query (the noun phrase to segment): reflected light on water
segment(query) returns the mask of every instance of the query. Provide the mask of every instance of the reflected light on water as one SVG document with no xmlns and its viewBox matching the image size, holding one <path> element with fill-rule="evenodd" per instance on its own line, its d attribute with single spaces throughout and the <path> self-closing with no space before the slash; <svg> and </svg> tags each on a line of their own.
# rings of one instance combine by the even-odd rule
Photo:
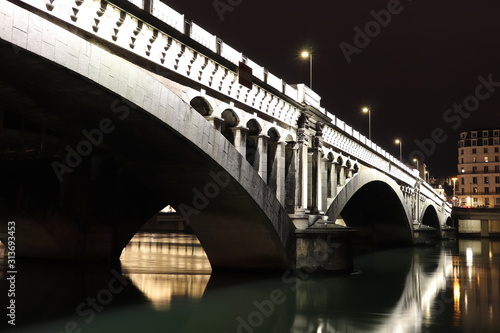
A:
<svg viewBox="0 0 500 333">
<path fill-rule="evenodd" d="M 123 251 L 120 259 L 122 264 L 124 275 L 128 276 L 132 281 L 144 294 L 150 300 L 153 307 L 158 310 L 168 310 L 176 299 L 196 301 L 202 297 L 211 274 L 211 268 L 207 257 L 195 235 L 178 234 L 137 233 Z"/>
</svg>

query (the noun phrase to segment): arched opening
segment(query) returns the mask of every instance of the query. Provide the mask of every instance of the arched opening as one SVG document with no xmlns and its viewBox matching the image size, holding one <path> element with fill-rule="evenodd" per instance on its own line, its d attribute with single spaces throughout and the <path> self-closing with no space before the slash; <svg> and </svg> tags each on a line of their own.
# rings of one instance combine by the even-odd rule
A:
<svg viewBox="0 0 500 333">
<path fill-rule="evenodd" d="M 222 112 L 221 117 L 224 121 L 221 126 L 221 132 L 226 139 L 234 145 L 235 141 L 234 134 L 231 128 L 236 127 L 239 123 L 239 119 L 235 112 L 234 111 L 230 109 L 226 109 L 226 110 Z"/>
<path fill-rule="evenodd" d="M 213 113 L 213 109 L 212 108 L 205 98 L 201 97 L 197 97 L 193 98 L 190 103 L 191 107 L 192 107 L 199 113 L 203 116 L 209 116 Z"/>
<path fill-rule="evenodd" d="M 385 182 L 376 180 L 368 183 L 359 188 L 352 196 L 341 211 L 341 215 L 347 225 L 357 230 L 356 238 L 370 243 L 381 244 L 411 244 L 412 240 L 412 236 L 409 222 L 402 202 L 392 187 Z"/>
<path fill-rule="evenodd" d="M 259 160 L 258 151 L 258 136 L 261 132 L 262 129 L 259 123 L 254 119 L 252 119 L 247 122 L 248 133 L 246 141 L 246 159 L 254 168 L 254 169 L 258 170 L 258 164 Z"/>
<path fill-rule="evenodd" d="M 276 153 L 277 153 L 277 148 L 278 142 L 280 138 L 279 132 L 274 128 L 269 129 L 267 134 L 269 138 L 268 142 L 267 151 L 267 177 L 268 175 L 267 183 L 270 188 L 274 191 L 276 191 L 277 183 L 277 158 L 279 158 Z"/>
<path fill-rule="evenodd" d="M 439 230 L 440 226 L 439 222 L 439 218 L 435 209 L 433 206 L 429 205 L 425 210 L 424 214 L 421 221 L 422 224 L 431 227 L 435 228 Z"/>
<path fill-rule="evenodd" d="M 343 186 L 344 184 L 344 176 L 345 178 L 344 170 L 343 161 L 342 157 L 339 156 L 337 159 L 336 171 L 337 183 L 336 181 L 337 186 Z"/>
</svg>

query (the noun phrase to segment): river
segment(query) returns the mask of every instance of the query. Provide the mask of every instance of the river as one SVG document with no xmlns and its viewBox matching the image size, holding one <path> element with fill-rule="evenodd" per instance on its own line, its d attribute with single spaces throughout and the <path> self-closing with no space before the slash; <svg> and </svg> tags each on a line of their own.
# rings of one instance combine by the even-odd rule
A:
<svg viewBox="0 0 500 333">
<path fill-rule="evenodd" d="M 138 233 L 123 251 L 119 264 L 51 264 L 19 261 L 17 265 L 16 288 L 16 326 L 9 325 L 5 312 L 8 305 L 7 292 L 9 286 L 5 258 L 0 263 L 0 287 L 3 313 L 0 332 L 80 333 L 85 332 L 236 332 L 240 333 L 269 332 L 325 333 L 336 332 L 500 332 L 500 240 L 470 240 L 446 241 L 434 246 L 358 251 L 354 259 L 355 273 L 348 275 L 310 275 L 305 272 L 288 270 L 279 275 L 212 273 L 206 254 L 194 236 L 180 233 Z M 6 249 L 0 245 L 0 255 Z"/>
</svg>

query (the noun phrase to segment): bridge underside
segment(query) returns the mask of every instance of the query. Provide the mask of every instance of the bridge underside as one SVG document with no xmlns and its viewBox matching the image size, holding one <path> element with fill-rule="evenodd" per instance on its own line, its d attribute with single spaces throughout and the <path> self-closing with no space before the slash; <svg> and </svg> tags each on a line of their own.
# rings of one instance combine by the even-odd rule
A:
<svg viewBox="0 0 500 333">
<path fill-rule="evenodd" d="M 259 205 L 246 190 L 217 163 L 198 147 L 149 113 L 125 101 L 105 88 L 56 64 L 4 42 L 0 42 L 0 73 L 0 93 L 3 97 L 0 111 L 3 116 L 0 131 L 0 219 L 2 224 L 14 219 L 17 224 L 17 257 L 64 259 L 117 259 L 124 247 L 142 224 L 167 204 L 177 207 L 182 203 L 194 209 L 188 211 L 190 225 L 200 240 L 214 268 L 224 267 L 253 268 L 281 268 L 291 266 L 294 240 L 286 238 L 293 234 L 293 226 L 278 232 Z M 177 106 L 193 112 L 178 99 Z M 205 200 L 196 195 L 197 191 L 204 193 Z"/>
</svg>

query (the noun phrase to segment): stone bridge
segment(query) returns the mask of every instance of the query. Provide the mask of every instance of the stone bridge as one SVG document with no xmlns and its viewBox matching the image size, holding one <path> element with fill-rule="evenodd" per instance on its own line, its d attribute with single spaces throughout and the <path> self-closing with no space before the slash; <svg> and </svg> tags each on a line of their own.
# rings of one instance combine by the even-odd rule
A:
<svg viewBox="0 0 500 333">
<path fill-rule="evenodd" d="M 286 268 L 296 265 L 296 230 L 308 230 L 327 220 L 355 228 L 359 237 L 378 243 L 413 244 L 420 229 L 430 230 L 437 235 L 450 223 L 451 207 L 418 174 L 321 106 L 321 97 L 303 84 L 290 85 L 210 33 L 159 1 L 51 0 L 0 0 L 0 89 L 2 100 L 0 107 L 0 225 L 6 230 L 7 221 L 16 221 L 17 257 L 81 260 L 117 259 L 124 247 L 144 222 L 168 204 L 179 210 L 202 244 L 214 268 Z"/>
</svg>

